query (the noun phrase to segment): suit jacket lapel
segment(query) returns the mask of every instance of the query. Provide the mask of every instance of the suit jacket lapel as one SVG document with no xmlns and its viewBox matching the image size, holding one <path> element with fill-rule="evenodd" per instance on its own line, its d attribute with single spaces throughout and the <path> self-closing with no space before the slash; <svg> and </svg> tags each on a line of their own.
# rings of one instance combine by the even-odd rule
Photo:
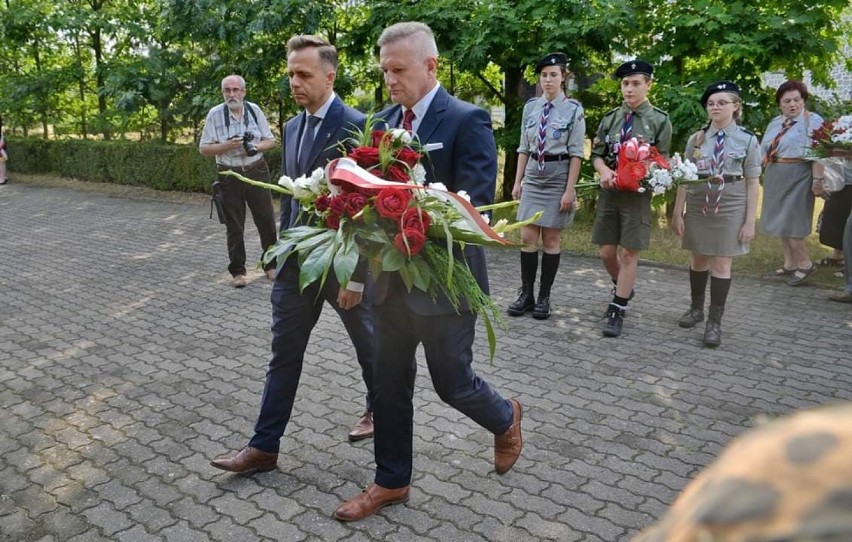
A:
<svg viewBox="0 0 852 542">
<path fill-rule="evenodd" d="M 424 144 L 430 142 L 432 135 L 440 124 L 443 119 L 444 113 L 447 109 L 450 97 L 446 90 L 441 86 L 437 92 L 424 117 L 419 124 L 417 131 L 417 138 Z"/>
<path fill-rule="evenodd" d="M 305 115 L 304 112 L 286 124 L 285 132 L 285 174 L 294 179 L 299 176 L 298 170 L 297 153 L 303 126 L 305 122 Z"/>
<path fill-rule="evenodd" d="M 320 156 L 332 144 L 332 137 L 341 127 L 343 123 L 344 111 L 343 105 L 339 97 L 335 97 L 322 122 L 316 135 L 314 143 L 309 155 L 307 163 L 310 164 L 310 171 L 303 172 L 308 175 L 315 167 L 315 163 Z"/>
</svg>

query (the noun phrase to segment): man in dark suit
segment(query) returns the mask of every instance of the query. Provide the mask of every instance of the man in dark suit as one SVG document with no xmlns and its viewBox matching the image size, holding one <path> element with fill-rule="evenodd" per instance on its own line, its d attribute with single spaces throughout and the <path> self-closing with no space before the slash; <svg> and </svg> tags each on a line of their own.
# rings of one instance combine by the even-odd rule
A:
<svg viewBox="0 0 852 542">
<path fill-rule="evenodd" d="M 233 472 L 246 473 L 275 469 L 280 441 L 291 414 L 308 340 L 326 301 L 337 311 L 353 343 L 367 389 L 366 411 L 350 433 L 348 439 L 355 441 L 373 436 L 372 407 L 373 397 L 372 384 L 375 350 L 372 319 L 369 304 L 364 298 L 367 283 L 366 266 L 362 266 L 344 288 L 331 272 L 321 290 L 317 282 L 301 292 L 299 288 L 299 267 L 296 255 L 287 259 L 275 280 L 271 296 L 273 311 L 273 333 L 272 352 L 255 433 L 249 444 L 240 451 L 217 457 L 210 462 L 214 467 Z M 300 35 L 288 40 L 288 71 L 293 99 L 306 110 L 287 122 L 283 131 L 282 171 L 293 179 L 309 173 L 342 155 L 338 143 L 345 141 L 353 128 L 364 128 L 365 116 L 344 104 L 332 89 L 338 62 L 336 49 L 320 37 Z M 296 226 L 299 219 L 297 200 L 282 199 L 281 230 Z"/>
<path fill-rule="evenodd" d="M 440 398 L 495 435 L 494 469 L 501 475 L 513 466 L 521 451 L 521 405 L 515 400 L 505 400 L 473 371 L 471 366 L 476 317 L 464 305 L 458 314 L 447 298 L 440 295 L 435 299 L 417 289 L 408 292 L 397 273 L 383 273 L 377 280 L 374 315 L 377 350 L 374 381 L 376 392 L 374 404 L 376 479 L 366 490 L 338 508 L 334 516 L 343 522 L 364 519 L 384 506 L 407 501 L 412 473 L 413 397 L 416 368 L 415 354 L 418 344 L 422 343 L 433 384 Z M 443 182 L 450 191 L 467 191 L 474 206 L 493 202 L 497 166 L 496 148 L 489 115 L 486 111 L 450 96 L 436 80 L 438 52 L 431 29 L 423 23 L 396 23 L 384 31 L 379 40 L 380 64 L 391 98 L 397 105 L 379 114 L 389 126 L 409 129 L 430 151 L 424 162 L 428 182 Z M 488 293 L 488 280 L 483 248 L 467 246 L 463 257 L 481 287 Z M 458 251 L 456 262 L 462 261 L 462 254 Z"/>
</svg>

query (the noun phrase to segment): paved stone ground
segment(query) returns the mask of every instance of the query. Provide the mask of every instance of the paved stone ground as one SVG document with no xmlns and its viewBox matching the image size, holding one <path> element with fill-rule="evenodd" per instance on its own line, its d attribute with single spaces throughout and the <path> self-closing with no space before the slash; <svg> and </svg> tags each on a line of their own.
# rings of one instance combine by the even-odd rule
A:
<svg viewBox="0 0 852 542">
<path fill-rule="evenodd" d="M 269 346 L 269 283 L 256 271 L 245 290 L 229 287 L 223 227 L 207 218 L 206 200 L 198 197 L 151 199 L 130 188 L 114 194 L 12 183 L 0 192 L 0 540 L 146 541 L 365 540 L 434 541 L 625 540 L 656 519 L 690 478 L 732 438 L 760 417 L 852 398 L 852 313 L 847 306 L 826 302 L 822 290 L 743 278 L 735 279 L 724 327 L 724 345 L 715 352 L 700 348 L 701 330 L 682 330 L 674 324 L 689 300 L 685 271 L 646 266 L 621 339 L 602 339 L 599 320 L 609 295 L 609 284 L 596 260 L 567 257 L 554 290 L 555 315 L 546 323 L 519 317 L 499 338 L 499 355 L 489 366 L 484 338 L 478 340 L 478 371 L 508 396 L 518 396 L 525 406 L 523 455 L 513 471 L 499 478 L 491 471 L 492 437 L 438 400 L 423 369 L 417 381 L 414 485 L 410 501 L 357 524 L 341 524 L 330 517 L 336 506 L 372 481 L 372 443 L 348 444 L 345 433 L 360 411 L 363 390 L 352 350 L 331 310 L 321 318 L 309 348 L 294 416 L 283 441 L 278 471 L 248 477 L 232 476 L 209 467 L 207 458 L 245 444 L 256 415 Z M 518 266 L 515 252 L 492 252 L 490 258 L 495 299 L 501 306 L 514 299 Z M 253 232 L 250 257 L 260 257 Z"/>
</svg>

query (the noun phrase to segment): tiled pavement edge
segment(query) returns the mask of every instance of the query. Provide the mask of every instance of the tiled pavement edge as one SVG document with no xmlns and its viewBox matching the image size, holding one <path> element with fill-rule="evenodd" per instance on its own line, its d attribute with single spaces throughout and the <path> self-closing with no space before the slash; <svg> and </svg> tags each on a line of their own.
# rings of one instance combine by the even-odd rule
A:
<svg viewBox="0 0 852 542">
<path fill-rule="evenodd" d="M 713 459 L 722 446 L 761 416 L 852 398 L 852 312 L 848 306 L 826 302 L 821 290 L 735 276 L 724 326 L 723 347 L 713 352 L 700 347 L 701 329 L 683 331 L 675 323 L 689 300 L 685 271 L 644 266 L 622 338 L 605 340 L 598 331 L 610 286 L 596 260 L 565 257 L 553 292 L 554 314 L 550 320 L 510 319 L 508 332 L 499 333 L 497 358 L 490 366 L 483 333 L 477 341 L 477 370 L 507 396 L 519 396 L 525 407 L 523 455 L 513 471 L 499 478 L 491 471 L 492 436 L 437 400 L 422 364 L 417 383 L 414 487 L 409 505 L 392 507 L 363 522 L 343 525 L 330 517 L 336 506 L 372 480 L 372 442 L 348 443 L 345 434 L 360 412 L 363 389 L 351 347 L 332 311 L 324 313 L 309 346 L 293 419 L 284 438 L 278 470 L 246 478 L 210 468 L 207 458 L 245 444 L 256 416 L 269 346 L 269 284 L 255 271 L 247 289 L 229 287 L 223 226 L 210 220 L 203 198 L 179 202 L 134 198 L 132 189 L 118 197 L 64 188 L 9 184 L 0 193 L 0 541 L 84 541 L 425 540 L 438 541 L 625 540 L 658 517 L 695 472 Z M 492 291 L 500 306 L 515 299 L 517 254 L 510 251 L 489 253 Z M 250 258 L 259 257 L 256 234 L 249 225 Z"/>
</svg>

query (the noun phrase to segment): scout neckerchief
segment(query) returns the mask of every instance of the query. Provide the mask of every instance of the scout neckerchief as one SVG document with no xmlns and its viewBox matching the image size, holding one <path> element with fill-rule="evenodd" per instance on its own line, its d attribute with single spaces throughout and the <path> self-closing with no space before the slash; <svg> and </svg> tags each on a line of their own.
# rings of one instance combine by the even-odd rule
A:
<svg viewBox="0 0 852 542">
<path fill-rule="evenodd" d="M 547 101 L 544 105 L 541 112 L 538 134 L 537 154 L 538 170 L 539 173 L 543 172 L 545 168 L 545 150 L 547 135 L 548 118 L 550 111 L 553 106 L 551 102 Z"/>
</svg>

